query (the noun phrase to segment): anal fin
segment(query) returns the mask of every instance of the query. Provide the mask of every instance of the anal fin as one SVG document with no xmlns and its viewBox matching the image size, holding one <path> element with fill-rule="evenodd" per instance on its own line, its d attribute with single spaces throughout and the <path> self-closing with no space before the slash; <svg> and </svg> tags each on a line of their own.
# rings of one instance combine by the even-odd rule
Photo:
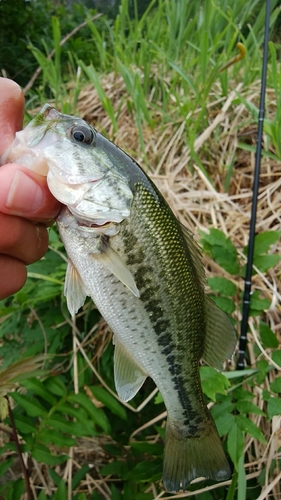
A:
<svg viewBox="0 0 281 500">
<path fill-rule="evenodd" d="M 116 335 L 114 338 L 115 347 L 114 356 L 114 376 L 116 389 L 119 397 L 124 401 L 128 401 L 132 399 L 137 393 L 143 384 L 148 375 L 143 370 L 135 361 L 132 357 L 123 346 L 116 338 Z"/>
</svg>

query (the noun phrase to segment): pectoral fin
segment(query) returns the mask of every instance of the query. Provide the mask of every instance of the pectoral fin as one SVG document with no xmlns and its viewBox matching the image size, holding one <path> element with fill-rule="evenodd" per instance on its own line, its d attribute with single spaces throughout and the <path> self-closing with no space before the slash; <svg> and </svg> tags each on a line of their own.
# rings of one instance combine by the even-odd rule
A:
<svg viewBox="0 0 281 500">
<path fill-rule="evenodd" d="M 147 376 L 147 375 L 126 350 L 119 341 L 115 338 L 114 365 L 114 376 L 116 389 L 119 397 L 124 401 L 128 401 L 132 399 L 137 393 L 143 384 Z"/>
<path fill-rule="evenodd" d="M 204 352 L 202 357 L 207 364 L 221 371 L 223 366 L 222 364 L 225 359 L 230 359 L 233 354 L 237 341 L 235 330 L 227 315 L 220 309 L 216 305 L 207 295 L 205 299 L 206 323 L 206 335 L 204 343 Z"/>
<path fill-rule="evenodd" d="M 65 297 L 66 295 L 67 305 L 71 316 L 74 316 L 80 308 L 84 303 L 87 295 L 89 295 L 84 285 L 78 272 L 69 259 L 65 278 L 64 293 Z"/>
<path fill-rule="evenodd" d="M 100 262 L 100 264 L 108 269 L 137 297 L 139 298 L 140 294 L 132 274 L 126 265 L 122 260 L 119 255 L 115 252 L 107 242 L 103 242 L 101 252 L 93 254 L 95 258 Z"/>
</svg>

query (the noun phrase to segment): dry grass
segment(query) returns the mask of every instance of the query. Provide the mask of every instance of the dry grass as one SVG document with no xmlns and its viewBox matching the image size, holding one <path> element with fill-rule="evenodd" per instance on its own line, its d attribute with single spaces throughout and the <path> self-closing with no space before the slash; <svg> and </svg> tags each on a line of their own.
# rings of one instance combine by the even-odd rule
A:
<svg viewBox="0 0 281 500">
<path fill-rule="evenodd" d="M 106 135 L 136 159 L 151 176 L 180 220 L 189 227 L 198 239 L 198 229 L 207 230 L 210 226 L 220 229 L 234 242 L 240 255 L 248 239 L 254 165 L 254 154 L 238 148 L 239 141 L 254 145 L 256 136 L 256 126 L 243 104 L 237 104 L 235 90 L 251 101 L 258 102 L 260 82 L 246 89 L 234 85 L 232 93 L 226 98 L 218 98 L 221 89 L 215 88 L 210 96 L 209 113 L 209 125 L 196 140 L 194 148 L 208 175 L 193 160 L 187 145 L 185 123 L 180 123 L 172 117 L 165 126 L 160 124 L 152 129 L 145 125 L 143 133 L 146 146 L 145 153 L 141 151 L 136 125 L 126 106 L 126 93 L 122 79 L 110 74 L 103 80 L 103 86 L 118 115 L 118 131 L 114 138 L 111 122 L 104 111 L 94 88 L 87 86 L 81 91 L 78 103 L 79 115 Z M 281 475 L 276 467 L 273 472 L 269 470 L 273 459 L 279 459 L 277 451 L 281 444 L 281 416 L 275 416 L 270 422 L 258 415 L 251 415 L 252 419 L 263 431 L 267 441 L 266 445 L 247 437 L 245 444 L 245 467 L 247 480 L 258 477 L 262 467 L 267 464 L 265 485 L 259 499 L 281 499 Z M 101 477 L 99 468 L 109 460 L 103 447 L 105 437 L 80 440 L 77 447 L 71 449 L 68 464 L 56 467 L 56 472 L 71 484 L 71 477 L 85 463 L 91 463 L 92 471 L 80 485 L 79 491 L 84 491 L 87 497 L 93 491 L 99 491 L 104 499 L 111 499 L 109 487 L 112 477 Z M 280 230 L 281 214 L 281 163 L 265 157 L 262 161 L 256 231 Z M 271 305 L 266 314 L 266 319 L 281 342 L 280 276 L 281 268 L 280 264 L 265 274 L 259 273 L 254 276 L 252 288 L 261 291 L 262 295 L 270 299 Z M 98 377 L 98 360 L 111 335 L 102 320 L 97 326 L 99 334 L 95 348 L 96 360 L 89 360 L 83 346 L 79 342 L 73 325 L 73 338 L 74 354 L 79 349 Z M 55 491 L 55 485 L 46 473 L 46 467 L 33 461 L 31 483 L 35 500 L 41 487 L 47 494 Z M 257 363 L 252 345 L 257 339 L 259 318 L 250 318 L 249 354 L 252 367 Z M 153 495 L 153 499 L 187 498 L 195 494 L 190 492 L 169 496 L 163 490 L 159 495 L 153 483 L 148 489 Z M 255 402 L 262 410 L 265 404 L 261 396 L 263 388 L 269 388 L 270 377 L 263 385 L 254 389 Z M 213 262 L 205 257 L 205 262 L 208 275 L 227 274 Z M 223 191 L 227 171 L 227 166 L 232 164 L 233 172 L 228 192 Z M 274 104 L 271 89 L 267 89 L 268 107 L 274 111 Z M 214 489 L 217 485 L 206 488 L 199 485 L 197 493 Z M 235 284 L 243 291 L 244 284 L 242 278 Z M 237 323 L 241 319 L 237 300 Z M 271 252 L 281 252 L 280 243 Z M 149 439 L 154 442 L 160 437 L 153 434 Z M 271 354 L 268 350 L 262 353 L 270 359 Z M 163 423 L 164 413 L 157 419 Z M 154 424 L 155 420 L 147 423 L 147 428 Z M 156 123 L 160 122 L 154 109 Z M 141 430 L 137 429 L 131 439 Z M 277 376 L 272 371 L 269 377 Z M 67 499 L 72 499 L 70 490 Z M 229 480 L 222 485 L 230 485 Z"/>
</svg>

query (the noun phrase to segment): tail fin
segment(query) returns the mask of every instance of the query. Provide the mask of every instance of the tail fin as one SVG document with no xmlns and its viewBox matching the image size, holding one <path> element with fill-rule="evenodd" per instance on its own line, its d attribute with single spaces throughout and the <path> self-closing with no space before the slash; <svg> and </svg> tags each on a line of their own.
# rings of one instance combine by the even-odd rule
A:
<svg viewBox="0 0 281 500">
<path fill-rule="evenodd" d="M 163 479 L 164 486 L 168 492 L 174 493 L 179 491 L 180 489 L 185 490 L 189 483 L 197 477 L 205 477 L 216 481 L 220 481 L 229 479 L 231 472 L 229 465 L 221 444 L 217 431 L 211 417 L 206 428 L 206 432 L 200 437 L 182 437 L 184 433 L 173 429 L 168 420 L 166 430 L 164 458 Z"/>
</svg>

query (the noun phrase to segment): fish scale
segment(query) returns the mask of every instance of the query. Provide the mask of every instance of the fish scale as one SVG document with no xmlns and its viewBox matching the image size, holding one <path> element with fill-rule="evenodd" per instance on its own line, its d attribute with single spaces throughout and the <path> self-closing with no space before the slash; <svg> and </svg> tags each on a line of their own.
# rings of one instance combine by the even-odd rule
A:
<svg viewBox="0 0 281 500">
<path fill-rule="evenodd" d="M 163 475 L 164 487 L 171 492 L 183 491 L 194 478 L 203 476 L 217 481 L 229 479 L 230 469 L 212 418 L 204 402 L 199 373 L 199 362 L 202 358 L 211 366 L 221 370 L 223 359 L 231 357 L 236 343 L 236 336 L 229 318 L 205 295 L 205 276 L 199 249 L 188 230 L 181 225 L 152 181 L 134 160 L 81 119 L 59 113 L 49 105 L 45 105 L 37 116 L 23 131 L 16 134 L 16 139 L 4 156 L 4 162 L 15 161 L 46 175 L 49 188 L 54 196 L 65 205 L 57 218 L 57 225 L 69 259 L 65 282 L 65 293 L 69 310 L 72 315 L 82 306 L 87 295 L 91 297 L 114 333 L 114 376 L 117 393 L 122 400 L 128 401 L 137 393 L 148 376 L 153 379 L 161 393 L 167 409 Z"/>
</svg>

